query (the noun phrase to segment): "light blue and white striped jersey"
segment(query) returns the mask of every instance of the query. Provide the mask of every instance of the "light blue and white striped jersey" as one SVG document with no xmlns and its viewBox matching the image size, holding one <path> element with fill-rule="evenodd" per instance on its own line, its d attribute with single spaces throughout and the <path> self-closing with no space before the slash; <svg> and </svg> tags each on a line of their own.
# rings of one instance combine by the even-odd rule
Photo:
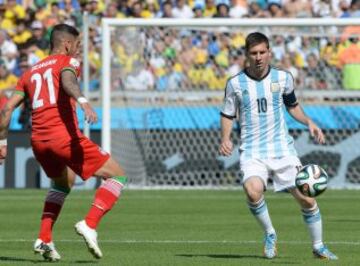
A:
<svg viewBox="0 0 360 266">
<path fill-rule="evenodd" d="M 285 119 L 285 107 L 282 96 L 292 93 L 294 89 L 294 83 L 292 75 L 289 72 L 272 67 L 271 66 L 268 73 L 262 80 L 256 80 L 252 78 L 244 71 L 233 77 L 228 80 L 225 90 L 224 104 L 221 111 L 222 115 L 229 117 L 235 117 L 239 110 L 241 133 L 241 142 L 240 149 L 241 159 L 245 160 L 253 158 L 263 159 L 272 158 L 277 158 L 289 155 L 297 155 L 294 145 L 294 140 L 289 134 Z"/>
</svg>

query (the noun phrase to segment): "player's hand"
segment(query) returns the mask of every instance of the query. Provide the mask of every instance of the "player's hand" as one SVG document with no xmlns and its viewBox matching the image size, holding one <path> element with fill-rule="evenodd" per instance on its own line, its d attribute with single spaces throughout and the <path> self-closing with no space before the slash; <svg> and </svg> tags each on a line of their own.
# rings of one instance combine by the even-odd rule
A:
<svg viewBox="0 0 360 266">
<path fill-rule="evenodd" d="M 224 156 L 230 156 L 232 153 L 233 147 L 233 143 L 229 140 L 225 140 L 221 142 L 219 150 L 219 153 Z"/>
<path fill-rule="evenodd" d="M 318 143 L 323 144 L 325 143 L 325 137 L 322 131 L 314 122 L 310 120 L 308 124 L 308 126 L 311 137 L 313 137 Z"/>
<path fill-rule="evenodd" d="M 80 105 L 83 110 L 85 114 L 85 121 L 91 124 L 96 123 L 98 120 L 96 112 L 94 111 L 89 103 L 82 103 Z"/>
<path fill-rule="evenodd" d="M 1 146 L 0 147 L 0 165 L 2 165 L 3 164 L 7 154 L 7 146 L 5 145 Z"/>
</svg>

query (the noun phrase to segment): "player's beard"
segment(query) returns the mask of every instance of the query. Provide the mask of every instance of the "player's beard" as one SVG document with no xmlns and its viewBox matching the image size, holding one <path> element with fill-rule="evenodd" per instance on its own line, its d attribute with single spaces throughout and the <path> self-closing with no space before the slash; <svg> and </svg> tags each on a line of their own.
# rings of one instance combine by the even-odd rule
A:
<svg viewBox="0 0 360 266">
<path fill-rule="evenodd" d="M 254 70 L 256 74 L 262 77 L 263 76 L 268 72 L 269 65 L 264 62 L 260 62 L 262 63 L 257 63 Z"/>
<path fill-rule="evenodd" d="M 262 63 L 255 63 L 251 68 L 251 74 L 252 72 L 254 76 L 255 75 L 258 78 L 262 78 L 266 73 L 268 70 L 269 65 L 264 62 L 260 62 Z"/>
<path fill-rule="evenodd" d="M 255 71 L 260 73 L 264 71 L 265 67 L 266 67 L 264 62 L 260 61 L 259 61 L 255 63 Z"/>
</svg>

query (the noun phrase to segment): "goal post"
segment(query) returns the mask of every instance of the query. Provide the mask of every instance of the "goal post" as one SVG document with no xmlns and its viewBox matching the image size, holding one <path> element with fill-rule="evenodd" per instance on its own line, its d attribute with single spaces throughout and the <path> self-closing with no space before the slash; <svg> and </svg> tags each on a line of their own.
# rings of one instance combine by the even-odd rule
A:
<svg viewBox="0 0 360 266">
<path fill-rule="evenodd" d="M 219 142 L 219 110 L 224 92 L 224 81 L 229 75 L 232 57 L 240 55 L 245 35 L 252 31 L 261 31 L 270 38 L 272 48 L 276 45 L 277 38 L 283 39 L 288 53 L 292 56 L 303 56 L 303 61 L 314 54 L 318 60 L 323 60 L 324 41 L 339 40 L 343 38 L 347 27 L 360 27 L 360 19 L 175 19 L 104 19 L 102 21 L 102 63 L 101 88 L 102 148 L 114 155 L 124 167 L 130 178 L 130 185 L 138 187 L 232 187 L 241 183 L 241 171 L 238 164 L 238 151 L 234 151 L 233 156 L 226 158 L 218 156 L 217 149 Z M 306 69 L 307 62 L 298 63 L 299 81 L 296 92 L 305 107 L 305 111 L 324 129 L 329 141 L 324 147 L 313 143 L 306 130 L 287 116 L 291 133 L 294 137 L 299 155 L 304 163 L 318 163 L 326 169 L 330 176 L 330 186 L 336 188 L 360 188 L 360 169 L 356 166 L 360 158 L 360 153 L 352 148 L 355 143 L 359 144 L 360 138 L 358 131 L 360 124 L 360 90 L 344 90 L 341 70 L 334 66 L 328 69 L 327 64 L 320 66 L 319 77 L 308 78 L 312 71 Z M 306 56 L 301 55 L 301 40 L 309 38 L 314 41 Z M 210 48 L 218 51 L 204 51 L 203 42 L 217 42 L 217 47 Z M 233 135 L 235 146 L 239 144 L 239 135 L 235 131 Z M 187 60 L 183 46 L 189 48 L 189 56 L 196 56 Z M 183 40 L 188 40 L 189 44 L 182 44 Z M 323 84 L 329 84 L 324 89 Z"/>
</svg>

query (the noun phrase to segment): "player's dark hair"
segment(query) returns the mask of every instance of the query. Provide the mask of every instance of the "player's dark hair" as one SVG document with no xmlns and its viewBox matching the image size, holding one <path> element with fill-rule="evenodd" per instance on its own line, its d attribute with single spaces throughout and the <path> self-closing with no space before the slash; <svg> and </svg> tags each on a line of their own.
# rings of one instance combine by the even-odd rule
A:
<svg viewBox="0 0 360 266">
<path fill-rule="evenodd" d="M 263 43 L 265 43 L 268 49 L 269 49 L 270 45 L 269 44 L 269 39 L 263 34 L 259 32 L 252 32 L 254 33 L 250 33 L 246 38 L 245 45 L 245 50 L 248 51 L 249 51 L 250 48 L 256 45 Z"/>
<path fill-rule="evenodd" d="M 55 25 L 51 33 L 50 38 L 50 49 L 52 50 L 55 46 L 57 44 L 61 42 L 61 40 L 64 36 L 64 35 L 68 34 L 72 36 L 77 37 L 79 36 L 79 32 L 76 28 L 66 24 L 58 24 L 56 25 Z"/>
</svg>

